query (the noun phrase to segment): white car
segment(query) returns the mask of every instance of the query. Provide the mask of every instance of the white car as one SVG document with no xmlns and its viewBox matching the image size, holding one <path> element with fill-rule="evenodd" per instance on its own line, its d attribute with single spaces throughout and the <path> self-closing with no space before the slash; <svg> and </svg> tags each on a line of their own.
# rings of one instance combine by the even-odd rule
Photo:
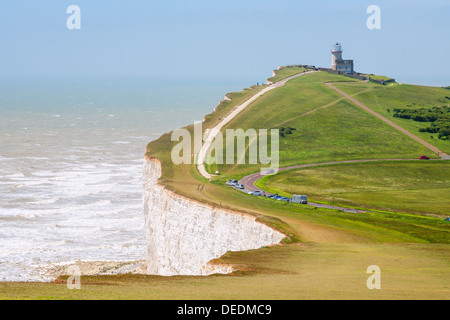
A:
<svg viewBox="0 0 450 320">
<path fill-rule="evenodd" d="M 238 185 L 238 181 L 236 180 L 230 180 L 226 182 L 226 185 L 230 186 L 234 186 L 232 187 L 236 186 L 237 183 Z"/>
<path fill-rule="evenodd" d="M 248 193 L 248 194 L 256 196 L 262 196 L 263 194 L 263 192 L 259 190 L 255 190 L 257 191 L 252 191 Z"/>
</svg>

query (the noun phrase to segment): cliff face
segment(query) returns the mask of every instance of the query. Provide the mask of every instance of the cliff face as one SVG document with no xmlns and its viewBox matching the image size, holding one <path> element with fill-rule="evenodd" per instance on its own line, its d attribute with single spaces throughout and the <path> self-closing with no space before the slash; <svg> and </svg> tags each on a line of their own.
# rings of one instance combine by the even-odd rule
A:
<svg viewBox="0 0 450 320">
<path fill-rule="evenodd" d="M 255 221 L 255 217 L 248 215 L 233 213 L 206 205 L 175 194 L 158 184 L 158 180 L 161 176 L 161 165 L 157 160 L 145 159 L 143 180 L 144 188 L 144 210 L 147 235 L 147 270 L 149 274 L 168 276 L 177 275 L 206 275 L 214 273 L 228 273 L 232 271 L 231 266 L 222 266 L 207 264 L 212 260 L 220 257 L 229 251 L 244 251 L 278 243 L 284 238 L 283 234 L 261 223 Z"/>
</svg>

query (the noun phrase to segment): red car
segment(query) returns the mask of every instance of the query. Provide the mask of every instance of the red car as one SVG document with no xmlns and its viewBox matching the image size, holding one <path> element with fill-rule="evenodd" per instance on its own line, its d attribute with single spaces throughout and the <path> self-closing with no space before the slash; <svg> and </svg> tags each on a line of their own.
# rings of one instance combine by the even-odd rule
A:
<svg viewBox="0 0 450 320">
<path fill-rule="evenodd" d="M 418 158 L 421 160 L 429 160 L 430 158 L 424 155 L 423 155 Z"/>
</svg>

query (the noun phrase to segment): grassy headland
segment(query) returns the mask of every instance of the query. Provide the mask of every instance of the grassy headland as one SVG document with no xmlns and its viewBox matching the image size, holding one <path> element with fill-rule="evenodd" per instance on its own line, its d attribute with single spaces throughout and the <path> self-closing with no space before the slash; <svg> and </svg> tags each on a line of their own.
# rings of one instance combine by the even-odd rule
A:
<svg viewBox="0 0 450 320">
<path fill-rule="evenodd" d="M 208 204 L 255 215 L 259 220 L 280 230 L 288 236 L 282 245 L 243 252 L 228 253 L 217 261 L 236 265 L 240 271 L 230 275 L 217 275 L 206 277 L 164 277 L 127 275 L 102 277 L 83 277 L 81 291 L 69 291 L 65 285 L 65 276 L 50 284 L 0 283 L 0 298 L 28 299 L 406 299 L 447 299 L 449 294 L 450 226 L 441 218 L 408 214 L 401 210 L 370 212 L 357 214 L 293 204 L 253 197 L 223 185 L 226 179 L 240 177 L 258 170 L 258 165 L 227 165 L 210 167 L 210 172 L 220 171 L 222 175 L 209 182 L 199 174 L 194 164 L 174 165 L 171 160 L 171 151 L 176 142 L 171 142 L 171 134 L 167 133 L 148 145 L 146 156 L 158 158 L 162 164 L 163 173 L 160 183 L 174 192 Z M 420 101 L 439 99 L 441 88 L 419 88 L 417 92 L 407 86 L 396 84 L 386 87 L 324 72 L 306 75 L 291 81 L 284 87 L 270 91 L 252 104 L 226 127 L 236 129 L 293 127 L 294 131 L 281 140 L 281 166 L 285 165 L 356 159 L 415 158 L 424 153 L 438 159 L 420 144 L 363 111 L 323 84 L 325 82 L 340 82 L 339 88 L 353 95 L 380 113 L 390 105 L 406 104 L 401 95 L 406 90 Z M 226 96 L 232 100 L 223 100 L 213 113 L 205 117 L 203 130 L 213 127 L 233 109 L 265 86 L 257 86 Z M 351 188 L 359 183 L 352 178 L 361 179 L 360 184 L 368 190 L 377 184 L 377 170 L 373 167 L 360 165 L 364 173 L 339 171 L 335 177 L 349 183 L 341 187 L 346 196 Z M 321 190 L 321 184 L 329 182 L 339 183 L 321 173 L 328 168 L 313 168 L 308 178 L 312 188 L 305 191 L 322 192 L 324 199 L 335 191 L 328 189 Z M 366 267 L 378 264 L 382 271 L 382 290 L 368 290 L 366 286 Z M 413 183 L 414 177 L 412 173 L 404 177 L 393 166 L 382 169 L 392 175 L 392 182 L 400 184 L 395 190 L 408 196 L 407 183 Z M 433 180 L 445 164 L 427 169 L 421 181 Z M 348 199 L 369 207 L 372 203 L 363 195 L 358 198 Z M 279 77 L 288 77 L 294 70 L 285 70 Z M 449 149 L 448 145 L 441 144 L 441 150 Z M 273 178 L 288 179 L 282 174 Z M 193 126 L 187 126 L 188 131 L 193 132 Z M 365 175 L 372 178 L 365 181 Z"/>
</svg>

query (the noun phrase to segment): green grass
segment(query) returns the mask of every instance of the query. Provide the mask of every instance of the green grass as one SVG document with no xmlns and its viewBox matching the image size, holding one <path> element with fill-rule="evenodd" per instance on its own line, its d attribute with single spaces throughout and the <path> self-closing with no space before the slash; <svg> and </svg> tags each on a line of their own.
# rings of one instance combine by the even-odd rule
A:
<svg viewBox="0 0 450 320">
<path fill-rule="evenodd" d="M 276 70 L 274 71 L 276 75 L 268 79 L 268 81 L 275 82 L 277 82 L 294 75 L 300 73 L 307 71 L 309 71 L 308 70 L 302 67 L 283 67 L 279 70 Z"/>
<path fill-rule="evenodd" d="M 210 114 L 206 115 L 204 121 L 203 125 L 204 129 L 213 127 L 219 123 L 224 118 L 230 113 L 232 112 L 234 108 L 243 103 L 257 93 L 263 89 L 267 87 L 267 85 L 262 85 L 258 86 L 254 86 L 250 87 L 238 92 L 233 92 L 225 94 L 228 99 L 222 100 L 217 106 L 215 111 Z"/>
<path fill-rule="evenodd" d="M 370 78 L 374 80 L 381 80 L 385 81 L 390 79 L 389 77 L 381 75 L 364 74 L 362 75 L 368 78 Z"/>
<path fill-rule="evenodd" d="M 370 159 L 397 158 L 408 159 L 417 158 L 422 154 L 426 154 L 437 159 L 437 155 L 430 154 L 429 150 L 415 141 L 345 99 L 335 91 L 327 87 L 323 82 L 334 81 L 352 81 L 352 85 L 347 85 L 358 92 L 362 90 L 372 90 L 377 84 L 360 82 L 353 79 L 324 72 L 320 72 L 300 77 L 290 81 L 283 87 L 269 92 L 236 117 L 225 129 L 278 129 L 283 126 L 296 128 L 293 134 L 280 139 L 280 153 L 281 167 L 297 164 L 357 159 Z M 244 172 L 257 171 L 258 167 L 250 165 L 212 165 L 208 167 L 210 173 L 218 171 L 225 175 L 238 174 Z"/>
<path fill-rule="evenodd" d="M 430 125 L 430 123 L 420 122 L 393 117 L 392 109 L 399 108 L 413 109 L 426 108 L 431 108 L 435 106 L 441 106 L 448 105 L 448 100 L 444 98 L 449 95 L 447 90 L 443 88 L 412 85 L 406 84 L 395 84 L 391 86 L 382 86 L 374 84 L 364 83 L 341 83 L 334 85 L 339 89 L 353 96 L 357 100 L 381 115 L 395 123 L 444 152 L 450 155 L 450 141 L 439 140 L 436 134 L 432 134 L 424 132 L 419 132 L 419 128 L 424 128 Z M 391 112 L 387 112 L 389 108 Z M 431 153 L 427 150 L 427 154 Z"/>
<path fill-rule="evenodd" d="M 289 170 L 273 176 L 267 176 L 258 181 L 257 185 L 264 190 L 281 193 L 285 192 L 288 197 L 294 194 L 308 194 L 311 202 L 316 201 L 331 204 L 333 197 L 335 205 L 369 208 L 381 210 L 419 214 L 429 214 L 446 216 L 450 215 L 450 161 L 429 162 L 423 161 L 397 161 L 393 162 L 373 162 L 330 165 Z"/>
</svg>

